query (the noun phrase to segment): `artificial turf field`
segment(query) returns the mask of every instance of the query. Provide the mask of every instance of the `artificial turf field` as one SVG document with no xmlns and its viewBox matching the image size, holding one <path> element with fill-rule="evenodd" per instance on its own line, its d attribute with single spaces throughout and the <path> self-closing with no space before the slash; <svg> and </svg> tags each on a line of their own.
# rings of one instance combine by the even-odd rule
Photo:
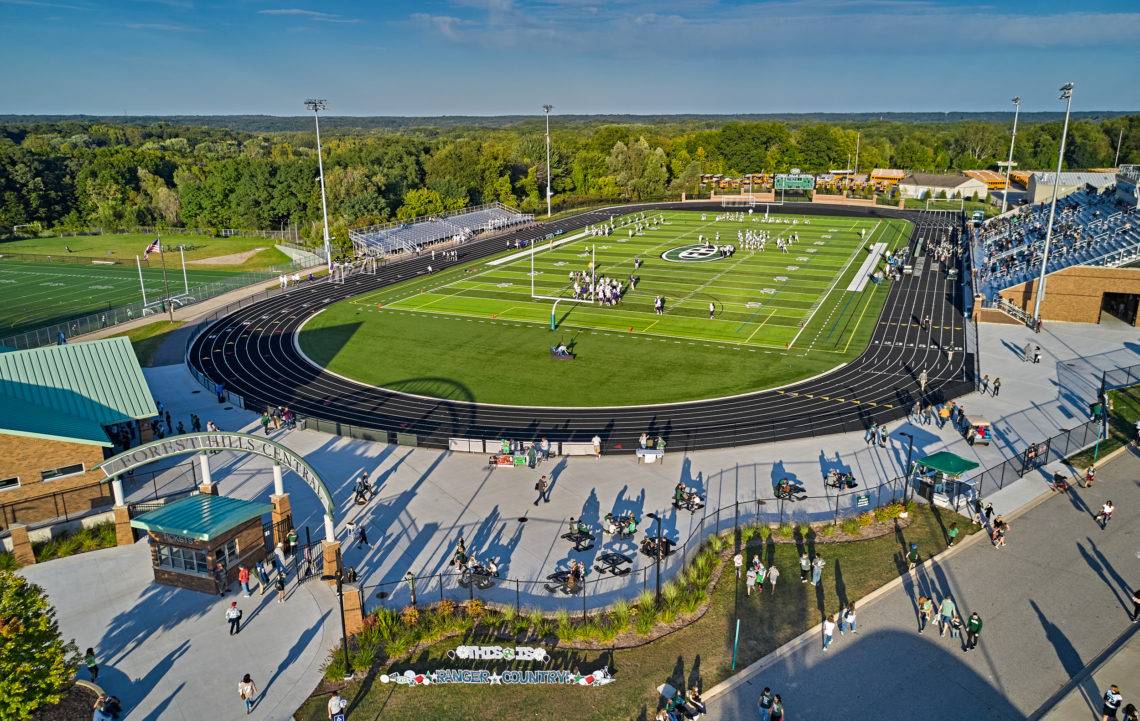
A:
<svg viewBox="0 0 1140 721">
<path fill-rule="evenodd" d="M 664 224 L 631 238 L 625 225 L 609 236 L 574 239 L 576 234 L 534 248 L 535 294 L 559 299 L 556 332 L 549 331 L 552 300 L 531 298 L 531 253 L 515 251 L 368 293 L 332 306 L 307 322 L 300 339 L 302 351 L 330 370 L 365 382 L 419 394 L 492 403 L 565 406 L 625 405 L 721 396 L 780 385 L 827 370 L 857 355 L 865 346 L 886 295 L 887 285 L 868 283 L 861 291 L 846 290 L 874 243 L 897 249 L 909 237 L 910 223 L 900 220 L 782 215 L 745 215 L 743 221 L 717 220 L 718 212 L 663 212 Z M 587 269 L 593 252 L 597 273 L 625 281 L 632 272 L 640 281 L 615 307 L 571 302 L 569 272 Z M 721 245 L 737 245 L 733 256 L 674 263 L 679 248 L 696 245 L 701 234 L 714 243 L 718 231 Z M 764 251 L 747 251 L 737 239 L 737 230 L 767 230 L 771 237 Z M 575 361 L 552 360 L 548 349 L 560 342 L 572 346 Z M 777 249 L 775 238 L 799 236 L 786 253 Z M 665 314 L 654 313 L 653 298 L 665 297 Z M 634 258 L 644 261 L 635 273 Z"/>
<path fill-rule="evenodd" d="M 153 237 L 140 235 L 109 235 L 30 239 L 0 243 L 0 338 L 128 304 L 140 303 L 142 299 L 134 256 L 141 255 Z M 253 253 L 246 261 L 212 265 L 208 263 L 188 265 L 186 276 L 193 292 L 197 285 L 219 282 L 239 286 L 269 275 L 265 272 L 274 264 L 288 264 L 289 258 L 273 247 L 273 241 L 259 238 L 209 238 L 189 235 L 169 242 L 166 254 L 167 276 L 171 294 L 181 294 L 184 289 L 180 257 L 173 243 L 185 243 L 187 261 L 225 258 L 235 253 Z M 143 265 L 142 272 L 148 300 L 155 301 L 164 296 L 164 282 L 160 257 L 153 253 Z M 51 256 L 51 261 L 35 256 Z"/>
</svg>

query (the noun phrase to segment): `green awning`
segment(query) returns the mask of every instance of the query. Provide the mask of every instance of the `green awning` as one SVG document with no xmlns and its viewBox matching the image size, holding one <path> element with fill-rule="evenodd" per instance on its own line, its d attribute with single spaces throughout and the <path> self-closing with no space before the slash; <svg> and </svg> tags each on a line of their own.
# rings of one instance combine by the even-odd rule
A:
<svg viewBox="0 0 1140 721">
<path fill-rule="evenodd" d="M 979 467 L 979 464 L 947 451 L 941 451 L 919 459 L 918 463 L 924 466 L 954 477 L 959 477 L 966 473 Z"/>
<path fill-rule="evenodd" d="M 254 518 L 270 513 L 272 509 L 271 505 L 209 494 L 200 494 L 185 498 L 155 510 L 143 514 L 131 520 L 131 527 L 153 532 L 185 537 L 207 542 Z"/>
</svg>

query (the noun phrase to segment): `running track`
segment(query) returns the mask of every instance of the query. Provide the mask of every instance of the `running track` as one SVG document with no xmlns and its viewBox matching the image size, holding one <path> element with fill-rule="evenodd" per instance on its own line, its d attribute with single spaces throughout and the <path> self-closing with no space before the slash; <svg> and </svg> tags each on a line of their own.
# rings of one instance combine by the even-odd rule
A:
<svg viewBox="0 0 1140 721">
<path fill-rule="evenodd" d="M 915 262 L 915 273 L 892 285 L 868 349 L 852 362 L 822 376 L 787 387 L 728 398 L 664 405 L 613 408 L 565 409 L 494 406 L 410 395 L 348 381 L 311 364 L 294 346 L 295 331 L 325 305 L 424 273 L 428 264 L 445 268 L 443 262 L 423 256 L 381 267 L 375 275 L 352 275 L 345 284 L 319 283 L 276 296 L 223 317 L 196 338 L 188 349 L 187 362 L 210 380 L 223 382 L 227 389 L 243 397 L 245 407 L 255 411 L 270 405 L 289 406 L 313 428 L 380 441 L 395 441 L 395 433 L 415 434 L 418 445 L 446 447 L 450 437 L 535 439 L 543 435 L 554 441 L 587 441 L 597 433 L 608 451 L 632 451 L 641 432 L 665 436 L 669 450 L 723 447 L 858 430 L 874 422 L 903 418 L 919 395 L 917 376 L 924 368 L 928 373 L 927 399 L 939 400 L 964 394 L 973 389 L 973 359 L 965 352 L 966 340 L 960 285 L 928 258 Z M 646 209 L 724 210 L 719 205 L 689 203 L 630 206 L 594 211 L 463 246 L 459 264 L 501 251 L 509 239 L 532 240 L 598 223 L 610 216 Z M 835 206 L 803 206 L 792 213 L 909 218 L 915 225 L 910 241 L 913 258 L 918 240 L 941 238 L 952 222 L 946 214 Z M 932 321 L 928 329 L 920 321 L 928 315 Z"/>
</svg>

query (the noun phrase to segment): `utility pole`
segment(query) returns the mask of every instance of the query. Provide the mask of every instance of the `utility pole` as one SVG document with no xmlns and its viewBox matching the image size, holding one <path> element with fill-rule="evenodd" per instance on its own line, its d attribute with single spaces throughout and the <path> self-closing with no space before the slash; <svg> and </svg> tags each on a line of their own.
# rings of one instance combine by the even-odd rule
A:
<svg viewBox="0 0 1140 721">
<path fill-rule="evenodd" d="M 1115 154 L 1113 168 L 1119 168 L 1119 159 L 1123 135 L 1124 130 L 1124 126 L 1122 125 L 1118 134 L 1118 141 Z"/>
<path fill-rule="evenodd" d="M 1040 310 L 1041 302 L 1045 292 L 1046 276 L 1049 253 L 1059 187 L 1059 178 L 1062 167 L 1068 128 L 1074 84 L 1070 82 L 1062 86 L 1060 90 L 1060 99 L 1066 101 L 1066 110 L 1061 141 L 1059 151 L 1057 168 L 1054 179 L 1052 198 L 1042 258 L 1040 277 L 1037 286 L 1033 317 L 1035 328 L 1040 324 Z"/>
<path fill-rule="evenodd" d="M 331 244 L 330 240 L 325 182 L 323 174 L 323 163 L 319 124 L 319 112 L 327 107 L 327 101 L 323 99 L 307 99 L 304 104 L 314 112 L 319 172 L 319 179 L 321 195 L 323 222 L 323 237 L 327 268 L 331 274 L 332 267 Z"/>
<path fill-rule="evenodd" d="M 549 114 L 553 107 L 551 104 L 543 104 L 543 108 L 545 115 L 546 132 L 545 130 L 546 154 L 546 195 L 547 213 L 548 219 L 551 215 L 552 190 L 551 187 L 551 144 L 549 124 Z"/>
<path fill-rule="evenodd" d="M 1015 105 L 1015 112 L 1008 160 L 1005 164 L 1005 187 L 1003 188 L 1001 212 L 1004 214 L 1007 209 L 1007 200 L 1008 188 L 1010 180 L 1010 172 L 1013 165 L 1013 157 L 1019 112 L 1021 101 L 1020 96 L 1016 96 L 1011 100 Z"/>
<path fill-rule="evenodd" d="M 853 170 L 854 174 L 858 174 L 859 158 L 861 142 L 861 132 L 857 132 L 857 143 L 855 155 L 855 165 Z M 850 187 L 850 181 L 851 179 L 849 175 L 848 190 Z"/>
</svg>

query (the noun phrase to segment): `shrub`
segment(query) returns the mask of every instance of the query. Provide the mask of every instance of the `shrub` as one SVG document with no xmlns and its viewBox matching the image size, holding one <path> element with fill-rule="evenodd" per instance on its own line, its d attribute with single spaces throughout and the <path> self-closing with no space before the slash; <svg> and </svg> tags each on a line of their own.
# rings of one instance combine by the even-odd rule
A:
<svg viewBox="0 0 1140 721">
<path fill-rule="evenodd" d="M 777 531 L 780 537 L 787 539 L 791 539 L 794 533 L 793 526 L 786 523 L 782 523 L 779 527 Z"/>
<path fill-rule="evenodd" d="M 724 549 L 726 542 L 722 536 L 714 534 L 708 539 L 708 548 L 718 554 Z"/>
<path fill-rule="evenodd" d="M 451 599 L 444 599 L 436 604 L 435 609 L 438 614 L 442 616 L 449 616 L 454 614 L 459 606 Z"/>
<path fill-rule="evenodd" d="M 626 601 L 618 601 L 612 606 L 609 616 L 610 626 L 615 629 L 615 635 L 622 633 L 629 627 L 631 616 L 631 607 Z"/>
<path fill-rule="evenodd" d="M 672 604 L 677 601 L 680 595 L 680 590 L 676 583 L 672 582 L 667 582 L 662 588 L 661 594 L 664 604 Z"/>
<path fill-rule="evenodd" d="M 530 610 L 528 614 L 528 619 L 530 627 L 534 629 L 534 632 L 538 635 L 545 635 L 543 632 L 546 620 L 544 615 L 540 609 L 535 608 Z"/>
<path fill-rule="evenodd" d="M 14 571 L 18 569 L 19 565 L 16 561 L 14 555 L 8 552 L 0 551 L 0 571 Z"/>
<path fill-rule="evenodd" d="M 860 532 L 860 525 L 856 518 L 847 517 L 841 523 L 841 528 L 844 533 L 850 536 L 857 536 Z"/>
<path fill-rule="evenodd" d="M 897 517 L 897 510 L 893 515 L 889 506 L 882 506 L 873 510 L 873 515 L 876 522 L 884 523 L 896 517 Z"/>
<path fill-rule="evenodd" d="M 757 534 L 761 541 L 765 541 L 771 536 L 772 530 L 768 525 L 758 526 L 758 534 Z"/>
<path fill-rule="evenodd" d="M 414 644 L 413 638 L 407 634 L 400 634 L 388 642 L 385 647 L 386 653 L 390 660 L 405 656 L 412 648 Z"/>
<path fill-rule="evenodd" d="M 651 632 L 656 622 L 656 614 L 652 607 L 645 609 L 639 605 L 634 621 L 634 628 L 637 633 L 644 636 Z"/>
<path fill-rule="evenodd" d="M 351 656 L 351 662 L 354 669 L 358 669 L 365 670 L 370 668 L 375 660 L 376 656 L 376 647 L 368 647 L 360 646 Z"/>
<path fill-rule="evenodd" d="M 486 613 L 486 605 L 481 599 L 472 599 L 463 603 L 464 609 L 467 617 L 474 621 L 481 619 Z"/>
<path fill-rule="evenodd" d="M 344 654 L 342 650 L 339 646 L 332 651 L 329 660 L 325 665 L 323 671 L 325 679 L 331 682 L 338 681 L 348 675 L 348 670 L 345 664 Z"/>
<path fill-rule="evenodd" d="M 403 625 L 410 628 L 416 626 L 420 619 L 420 614 L 419 609 L 415 606 L 410 604 L 401 609 L 400 618 Z"/>
<path fill-rule="evenodd" d="M 874 523 L 875 519 L 873 512 L 868 511 L 861 514 L 857 517 L 858 524 L 862 527 L 868 527 Z"/>
<path fill-rule="evenodd" d="M 837 530 L 837 526 L 833 524 L 825 524 L 820 530 L 820 535 L 826 538 L 831 537 L 835 535 Z"/>
<path fill-rule="evenodd" d="M 570 621 L 569 614 L 565 609 L 560 609 L 556 614 L 555 619 L 556 627 L 555 632 L 558 638 L 561 642 L 565 642 L 573 640 L 575 636 L 575 630 Z"/>
</svg>

